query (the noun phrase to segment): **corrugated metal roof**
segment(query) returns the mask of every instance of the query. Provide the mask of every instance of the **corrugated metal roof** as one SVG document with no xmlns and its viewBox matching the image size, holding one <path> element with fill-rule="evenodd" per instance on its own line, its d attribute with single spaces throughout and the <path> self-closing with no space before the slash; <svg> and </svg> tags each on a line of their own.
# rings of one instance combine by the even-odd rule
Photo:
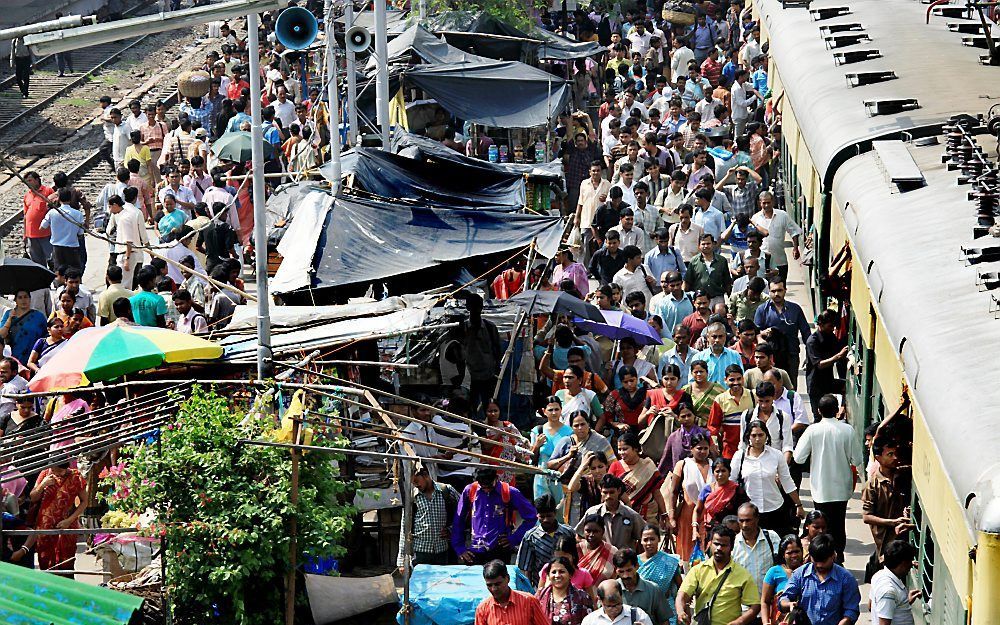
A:
<svg viewBox="0 0 1000 625">
<path fill-rule="evenodd" d="M 857 253 L 856 271 L 866 271 L 870 283 L 881 292 L 876 304 L 892 345 L 903 352 L 901 358 L 908 381 L 960 501 L 975 493 L 966 515 L 971 527 L 1000 532 L 1000 521 L 994 508 L 1000 504 L 999 433 L 996 417 L 1000 412 L 1000 363 L 994 349 L 1000 342 L 1000 323 L 990 312 L 990 295 L 977 287 L 977 271 L 996 270 L 996 265 L 971 265 L 961 262 L 960 247 L 971 245 L 995 245 L 999 241 L 989 237 L 974 241 L 972 234 L 977 221 L 976 205 L 966 197 L 972 186 L 957 185 L 959 171 L 949 171 L 941 161 L 945 145 L 919 146 L 907 146 L 927 185 L 901 194 L 885 179 L 873 151 L 852 158 L 838 169 L 833 184 L 834 201 L 844 210 L 845 221 L 859 224 L 857 229 L 847 228 Z M 992 155 L 996 142 L 983 134 L 978 141 Z"/>
<path fill-rule="evenodd" d="M 855 145 L 877 138 L 897 138 L 899 132 L 935 127 L 957 112 L 982 113 L 990 106 L 984 95 L 1000 97 L 1000 67 L 985 67 L 978 63 L 983 51 L 962 45 L 962 35 L 949 31 L 946 23 L 955 21 L 932 16 L 930 25 L 925 24 L 926 3 L 879 0 L 843 0 L 836 5 L 848 7 L 849 13 L 815 22 L 806 9 L 783 9 L 781 0 L 754 0 L 769 37 L 770 53 L 775 62 L 785 92 L 825 187 L 829 188 L 836 166 L 857 154 Z M 838 24 L 859 24 L 870 40 L 834 49 L 828 48 L 829 27 Z M 871 110 L 866 111 L 865 101 L 917 99 L 920 108 L 870 116 Z M 895 71 L 895 79 L 846 88 L 846 74 L 873 71 Z M 865 50 L 878 50 L 880 56 L 844 65 L 835 63 L 834 53 L 851 54 Z"/>
<path fill-rule="evenodd" d="M 0 623 L 7 625 L 121 625 L 128 622 L 143 602 L 140 598 L 35 570 L 0 562 Z"/>
</svg>

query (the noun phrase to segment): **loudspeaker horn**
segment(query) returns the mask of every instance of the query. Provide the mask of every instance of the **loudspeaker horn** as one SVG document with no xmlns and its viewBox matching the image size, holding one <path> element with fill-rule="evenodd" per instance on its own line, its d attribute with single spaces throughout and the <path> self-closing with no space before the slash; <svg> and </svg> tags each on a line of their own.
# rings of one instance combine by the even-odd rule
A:
<svg viewBox="0 0 1000 625">
<path fill-rule="evenodd" d="M 367 28 L 360 26 L 354 26 L 345 33 L 345 44 L 348 50 L 357 53 L 365 52 L 371 44 L 372 38 Z"/>
<path fill-rule="evenodd" d="M 311 12 L 302 7 L 290 7 L 283 10 L 279 15 L 275 23 L 275 33 L 277 40 L 287 48 L 294 50 L 302 50 L 308 48 L 315 40 L 318 34 L 318 22 Z"/>
</svg>

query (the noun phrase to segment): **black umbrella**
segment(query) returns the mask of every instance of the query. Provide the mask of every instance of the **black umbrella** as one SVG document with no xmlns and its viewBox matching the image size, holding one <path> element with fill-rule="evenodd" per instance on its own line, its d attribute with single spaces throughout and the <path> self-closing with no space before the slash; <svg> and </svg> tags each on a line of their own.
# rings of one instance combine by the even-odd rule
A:
<svg viewBox="0 0 1000 625">
<path fill-rule="evenodd" d="M 55 274 L 45 267 L 25 258 L 17 258 L 5 257 L 0 260 L 0 293 L 13 294 L 20 290 L 32 291 L 49 287 Z"/>
<path fill-rule="evenodd" d="M 600 323 L 605 323 L 605 319 L 598 308 L 564 291 L 527 290 L 510 298 L 509 301 L 518 305 L 523 308 L 530 314 L 567 314 L 572 315 Z"/>
</svg>

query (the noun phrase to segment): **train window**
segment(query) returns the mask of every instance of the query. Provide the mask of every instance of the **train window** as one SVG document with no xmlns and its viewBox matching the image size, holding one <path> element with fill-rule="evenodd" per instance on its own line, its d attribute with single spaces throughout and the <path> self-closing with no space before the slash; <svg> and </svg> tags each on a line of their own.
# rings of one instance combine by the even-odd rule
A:
<svg viewBox="0 0 1000 625">
<path fill-rule="evenodd" d="M 920 499 L 914 489 L 911 508 L 911 517 L 916 530 L 910 534 L 910 541 L 918 551 L 918 565 L 915 575 L 916 588 L 923 590 L 926 596 L 932 596 L 934 583 L 935 549 L 935 542 L 928 522 L 926 522 Z"/>
</svg>

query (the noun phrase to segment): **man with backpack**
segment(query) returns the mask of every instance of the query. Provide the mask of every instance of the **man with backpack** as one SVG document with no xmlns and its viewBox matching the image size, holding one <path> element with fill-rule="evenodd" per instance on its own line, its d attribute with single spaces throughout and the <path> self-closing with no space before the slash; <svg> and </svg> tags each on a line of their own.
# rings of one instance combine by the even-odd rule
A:
<svg viewBox="0 0 1000 625">
<path fill-rule="evenodd" d="M 505 482 L 499 482 L 496 468 L 480 467 L 475 470 L 475 481 L 464 489 L 455 512 L 450 540 L 452 546 L 460 561 L 466 564 L 484 564 L 496 559 L 508 562 L 527 530 L 536 525 L 537 513 L 531 502 L 517 489 Z M 521 518 L 521 522 L 515 526 L 515 511 Z M 472 535 L 467 546 L 466 537 L 467 528 Z"/>
<path fill-rule="evenodd" d="M 732 558 L 749 572 L 760 592 L 764 578 L 768 570 L 778 562 L 778 550 L 781 539 L 777 533 L 771 530 L 761 528 L 759 522 L 759 510 L 756 505 L 751 502 L 746 502 L 738 508 L 738 518 L 741 531 L 736 536 L 732 554 Z"/>
<path fill-rule="evenodd" d="M 403 509 L 397 565 L 402 573 L 405 562 L 405 548 L 406 530 L 409 516 L 413 514 L 412 535 L 413 554 L 411 565 L 425 564 L 442 565 L 449 564 L 449 540 L 451 527 L 460 496 L 455 489 L 447 484 L 434 481 L 430 476 L 427 467 L 421 466 L 414 471 L 411 480 L 413 487 L 409 506 Z"/>
</svg>

